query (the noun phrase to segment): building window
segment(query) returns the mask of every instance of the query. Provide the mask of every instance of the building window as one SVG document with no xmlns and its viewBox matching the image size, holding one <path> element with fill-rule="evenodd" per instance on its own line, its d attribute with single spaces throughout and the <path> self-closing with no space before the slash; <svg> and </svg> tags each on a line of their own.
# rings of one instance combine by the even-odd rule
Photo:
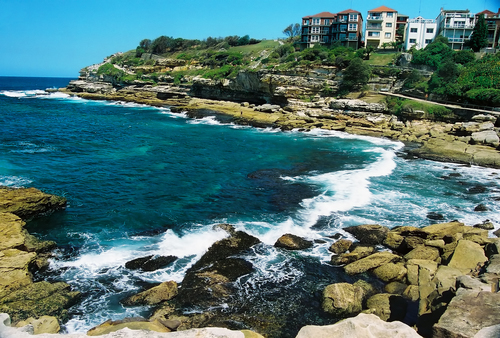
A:
<svg viewBox="0 0 500 338">
<path fill-rule="evenodd" d="M 341 32 L 345 32 L 347 29 L 347 25 L 343 24 L 344 25 L 340 25 L 340 30 Z"/>
<path fill-rule="evenodd" d="M 356 33 L 349 33 L 349 40 L 353 41 L 357 40 L 357 36 Z"/>
<path fill-rule="evenodd" d="M 432 43 L 432 39 L 426 39 L 425 42 L 425 44 L 429 44 Z"/>
<path fill-rule="evenodd" d="M 339 39 L 342 40 L 346 40 L 346 34 L 343 33 L 339 35 Z"/>
<path fill-rule="evenodd" d="M 427 28 L 426 33 L 433 33 L 434 31 L 434 29 L 432 28 Z"/>
<path fill-rule="evenodd" d="M 418 28 L 410 28 L 410 32 L 413 33 L 417 33 L 418 32 Z"/>
<path fill-rule="evenodd" d="M 308 28 L 303 28 L 303 33 L 301 34 L 305 35 L 309 34 L 309 32 Z"/>
<path fill-rule="evenodd" d="M 329 41 L 329 37 L 328 36 L 324 36 L 323 38 L 323 42 L 328 43 Z"/>
<path fill-rule="evenodd" d="M 386 39 L 390 39 L 391 37 L 391 33 L 385 33 L 385 37 Z"/>
<path fill-rule="evenodd" d="M 320 32 L 320 27 L 312 27 L 312 31 L 311 29 L 312 34 L 319 34 Z"/>
<path fill-rule="evenodd" d="M 392 27 L 392 23 L 386 23 L 386 27 Z"/>
<path fill-rule="evenodd" d="M 393 12 L 387 12 L 387 16 L 388 18 L 392 18 L 393 16 Z"/>
<path fill-rule="evenodd" d="M 380 36 L 380 32 L 368 32 L 368 36 L 371 37 L 378 37 Z"/>
<path fill-rule="evenodd" d="M 358 15 L 356 14 L 349 14 L 349 21 L 358 21 Z"/>
<path fill-rule="evenodd" d="M 348 21 L 347 20 L 347 16 L 343 15 L 341 16 L 339 16 L 339 21 L 342 22 Z"/>
<path fill-rule="evenodd" d="M 311 42 L 318 42 L 319 40 L 319 36 L 313 35 L 315 36 L 311 36 Z"/>
<path fill-rule="evenodd" d="M 329 28 L 328 27 L 324 27 L 321 34 L 325 34 L 323 35 L 329 34 Z"/>
<path fill-rule="evenodd" d="M 409 39 L 409 41 L 411 44 L 415 44 L 416 43 L 416 39 Z"/>
<path fill-rule="evenodd" d="M 324 25 L 329 25 L 330 24 L 330 20 L 329 19 L 325 19 L 324 21 Z"/>
<path fill-rule="evenodd" d="M 316 18 L 312 19 L 312 24 L 314 25 L 318 25 L 320 24 L 320 20 L 319 18 Z"/>
<path fill-rule="evenodd" d="M 304 20 L 303 26 L 304 25 L 309 25 L 309 20 Z"/>
<path fill-rule="evenodd" d="M 357 31 L 357 24 L 349 24 L 349 31 Z"/>
</svg>

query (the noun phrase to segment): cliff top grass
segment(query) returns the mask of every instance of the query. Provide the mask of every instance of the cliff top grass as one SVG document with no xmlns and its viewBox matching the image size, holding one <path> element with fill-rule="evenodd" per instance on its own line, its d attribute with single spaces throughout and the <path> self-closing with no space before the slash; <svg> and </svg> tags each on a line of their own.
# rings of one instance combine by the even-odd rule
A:
<svg viewBox="0 0 500 338">
<path fill-rule="evenodd" d="M 370 58 L 369 60 L 365 60 L 364 62 L 370 65 L 381 66 L 385 66 L 393 62 L 394 59 L 400 54 L 399 52 L 389 53 L 377 53 L 375 52 L 370 54 Z"/>
</svg>

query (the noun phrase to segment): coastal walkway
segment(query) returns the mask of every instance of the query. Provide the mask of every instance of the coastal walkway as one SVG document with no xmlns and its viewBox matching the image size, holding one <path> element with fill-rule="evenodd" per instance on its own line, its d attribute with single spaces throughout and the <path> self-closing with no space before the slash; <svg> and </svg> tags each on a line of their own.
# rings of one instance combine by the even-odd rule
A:
<svg viewBox="0 0 500 338">
<path fill-rule="evenodd" d="M 441 102 L 431 101 L 427 100 L 405 95 L 379 91 L 378 93 L 382 95 L 397 97 L 426 103 L 438 105 L 446 107 L 452 109 L 459 109 L 471 112 L 475 114 L 481 113 L 482 114 L 488 114 L 493 115 L 500 118 L 500 111 L 488 110 L 476 108 L 469 107 L 465 107 L 461 105 L 457 104 L 439 103 Z"/>
</svg>

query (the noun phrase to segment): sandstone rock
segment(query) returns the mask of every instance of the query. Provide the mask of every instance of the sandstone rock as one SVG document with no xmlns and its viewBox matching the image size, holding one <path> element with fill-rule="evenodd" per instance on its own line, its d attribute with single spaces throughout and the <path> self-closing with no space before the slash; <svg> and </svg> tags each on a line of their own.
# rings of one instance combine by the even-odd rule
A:
<svg viewBox="0 0 500 338">
<path fill-rule="evenodd" d="M 372 224 L 368 224 L 364 225 L 361 225 L 344 228 L 344 230 L 352 234 L 361 244 L 376 245 L 382 244 L 389 230 L 388 228 L 380 225 Z"/>
<path fill-rule="evenodd" d="M 433 337 L 439 338 L 458 337 L 473 337 L 482 328 L 500 324 L 500 293 L 480 292 L 462 289 L 459 289 L 456 296 L 452 299 L 443 315 L 441 317 L 438 323 L 434 325 L 433 332 Z"/>
<path fill-rule="evenodd" d="M 99 336 L 120 330 L 124 328 L 128 328 L 134 330 L 140 330 L 160 332 L 169 332 L 170 330 L 164 326 L 158 321 L 154 321 L 150 322 L 143 318 L 124 318 L 126 319 L 114 321 L 109 320 L 89 330 L 87 333 L 88 336 Z"/>
<path fill-rule="evenodd" d="M 143 271 L 154 271 L 165 267 L 169 265 L 174 262 L 178 258 L 175 256 L 159 256 L 155 257 L 152 255 L 143 257 L 132 260 L 125 263 L 125 267 L 132 270 L 137 270 L 139 269 Z"/>
<path fill-rule="evenodd" d="M 327 286 L 323 292 L 323 300 L 322 307 L 325 312 L 341 317 L 349 316 L 361 312 L 362 308 L 363 295 L 364 293 L 363 288 L 347 283 L 335 283 Z"/>
<path fill-rule="evenodd" d="M 488 220 L 486 220 L 481 223 L 477 224 L 474 225 L 474 227 L 486 230 L 493 230 L 494 228 L 494 226 L 492 222 Z"/>
<path fill-rule="evenodd" d="M 14 291 L 8 295 L 0 299 L 0 312 L 5 312 L 10 314 L 15 322 L 32 317 L 37 318 L 44 315 L 54 316 L 60 319 L 66 319 L 67 313 L 67 309 L 74 304 L 80 298 L 80 293 L 72 291 L 67 283 L 60 282 L 51 284 L 47 282 L 43 281 L 28 285 L 21 289 Z"/>
<path fill-rule="evenodd" d="M 329 251 L 330 251 L 336 254 L 340 254 L 345 252 L 348 251 L 352 244 L 352 241 L 344 239 L 341 239 L 337 241 L 330 246 Z"/>
<path fill-rule="evenodd" d="M 66 199 L 58 196 L 46 194 L 34 188 L 19 189 L 5 188 L 0 188 L 0 212 L 5 212 L 12 213 L 24 219 L 28 219 L 40 214 L 50 212 L 56 210 L 66 208 Z"/>
<path fill-rule="evenodd" d="M 276 247 L 284 248 L 290 250 L 302 250 L 310 248 L 313 246 L 313 242 L 311 241 L 306 240 L 298 236 L 291 234 L 286 234 L 282 236 L 276 241 L 275 246 Z"/>
<path fill-rule="evenodd" d="M 446 236 L 452 236 L 457 233 L 463 231 L 464 224 L 456 221 L 452 222 L 446 223 L 439 223 L 427 226 L 422 229 L 429 233 L 429 239 L 442 239 Z"/>
<path fill-rule="evenodd" d="M 419 259 L 435 261 L 439 259 L 440 255 L 439 250 L 435 248 L 427 246 L 421 245 L 420 245 L 405 255 L 404 258 L 407 260 L 415 259 Z"/>
<path fill-rule="evenodd" d="M 368 312 L 377 315 L 381 319 L 385 321 L 394 321 L 396 320 L 401 321 L 405 318 L 408 304 L 404 298 L 398 295 L 384 293 L 380 294 L 377 294 L 371 297 L 367 300 L 367 304 Z"/>
<path fill-rule="evenodd" d="M 402 259 L 398 256 L 388 252 L 378 252 L 354 262 L 349 264 L 344 267 L 344 269 L 349 275 L 355 274 L 362 273 L 388 263 L 398 261 Z"/>
<path fill-rule="evenodd" d="M 33 318 L 28 318 L 27 320 L 19 322 L 16 326 L 21 327 L 28 325 L 33 325 L 34 334 L 37 335 L 44 333 L 59 333 L 60 329 L 60 326 L 57 318 L 50 316 L 43 316 L 37 319 Z"/>
<path fill-rule="evenodd" d="M 494 325 L 486 327 L 485 327 L 478 331 L 474 336 L 474 338 L 487 338 L 500 337 L 500 324 L 496 324 L 498 325 Z"/>
<path fill-rule="evenodd" d="M 402 296 L 411 301 L 418 301 L 420 297 L 419 290 L 418 286 L 414 285 L 409 285 L 404 291 L 402 295 Z"/>
<path fill-rule="evenodd" d="M 465 273 L 468 273 L 475 269 L 479 265 L 481 265 L 488 260 L 481 246 L 471 241 L 467 240 L 460 240 L 452 256 L 448 266 L 453 267 L 459 269 Z"/>
<path fill-rule="evenodd" d="M 23 244 L 25 239 L 25 233 L 23 230 L 25 223 L 17 216 L 11 213 L 2 212 L 0 215 L 0 238 L 2 239 L 0 242 L 0 250 L 10 249 L 17 248 Z"/>
<path fill-rule="evenodd" d="M 469 290 L 478 291 L 476 292 L 483 291 L 487 291 L 485 292 L 491 291 L 491 286 L 488 284 L 484 283 L 480 280 L 471 276 L 467 275 L 461 275 L 456 278 L 456 289 L 461 288 Z"/>
<path fill-rule="evenodd" d="M 456 289 L 456 282 L 457 278 L 463 274 L 461 270 L 448 266 L 442 265 L 438 267 L 438 268 L 432 281 L 435 283 L 438 291 L 441 296 L 445 292 L 451 290 L 454 292 Z"/>
<path fill-rule="evenodd" d="M 407 273 L 407 269 L 405 267 L 403 263 L 388 263 L 374 269 L 373 271 L 374 275 L 380 279 L 385 282 L 398 281 L 403 281 Z"/>
<path fill-rule="evenodd" d="M 157 304 L 161 302 L 169 300 L 176 296 L 178 292 L 177 288 L 177 284 L 173 281 L 168 281 L 161 284 L 143 292 L 137 294 L 129 297 L 121 301 L 122 304 L 126 306 L 151 305 Z"/>
<path fill-rule="evenodd" d="M 389 322 L 385 322 L 375 315 L 371 314 L 364 314 L 362 313 L 355 317 L 343 320 L 333 325 L 321 326 L 314 326 L 310 325 L 302 327 L 296 338 L 327 338 L 336 337 L 340 338 L 355 337 L 386 338 L 390 337 L 399 338 L 417 338 L 421 337 L 410 327 L 398 321 Z"/>
<path fill-rule="evenodd" d="M 384 288 L 385 291 L 390 294 L 397 294 L 402 295 L 408 287 L 409 286 L 405 284 L 400 282 L 389 282 Z"/>
<path fill-rule="evenodd" d="M 497 134 L 494 130 L 485 130 L 487 131 L 473 132 L 471 136 L 472 141 L 476 144 L 486 144 L 491 145 L 496 147 L 500 144 L 500 140 Z"/>
</svg>

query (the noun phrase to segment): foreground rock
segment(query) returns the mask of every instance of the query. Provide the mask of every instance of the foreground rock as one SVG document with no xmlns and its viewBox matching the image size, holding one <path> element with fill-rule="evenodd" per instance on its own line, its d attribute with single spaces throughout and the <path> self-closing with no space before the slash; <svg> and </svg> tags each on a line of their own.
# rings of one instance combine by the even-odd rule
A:
<svg viewBox="0 0 500 338">
<path fill-rule="evenodd" d="M 326 338 L 335 337 L 342 338 L 359 337 L 382 338 L 396 337 L 399 338 L 417 338 L 421 337 L 410 327 L 405 324 L 398 321 L 394 321 L 389 323 L 382 320 L 374 314 L 360 314 L 355 317 L 343 320 L 335 324 L 326 326 L 304 326 L 299 332 L 296 338 Z"/>
<path fill-rule="evenodd" d="M 0 188 L 0 241 L 0 312 L 7 312 L 15 322 L 46 316 L 54 316 L 61 321 L 66 320 L 68 315 L 67 309 L 79 299 L 79 292 L 72 291 L 69 285 L 63 282 L 55 283 L 41 282 L 33 283 L 32 273 L 47 267 L 51 249 L 55 248 L 55 242 L 37 240 L 24 229 L 25 223 L 22 218 L 27 219 L 61 209 L 66 206 L 66 199 L 46 194 L 34 188 L 22 189 Z"/>
<path fill-rule="evenodd" d="M 164 330 L 159 322 L 151 322 L 140 320 L 129 320 L 125 321 L 117 321 L 116 326 L 124 325 L 115 331 L 112 330 L 113 325 L 108 322 L 103 328 L 102 332 L 99 336 L 105 338 L 263 338 L 262 336 L 254 332 L 246 330 L 234 331 L 228 329 L 215 327 L 211 327 L 181 331 L 177 332 L 160 331 L 150 330 L 153 328 L 158 328 Z M 17 338 L 33 338 L 33 327 L 29 325 L 22 328 L 18 328 L 12 327 L 10 317 L 4 313 L 0 313 L 0 337 Z M 61 335 L 43 333 L 36 336 L 38 338 L 85 338 L 90 336 L 84 333 Z M 136 328 L 131 329 L 126 325 L 129 325 Z M 108 334 L 103 332 L 111 329 Z"/>
</svg>

